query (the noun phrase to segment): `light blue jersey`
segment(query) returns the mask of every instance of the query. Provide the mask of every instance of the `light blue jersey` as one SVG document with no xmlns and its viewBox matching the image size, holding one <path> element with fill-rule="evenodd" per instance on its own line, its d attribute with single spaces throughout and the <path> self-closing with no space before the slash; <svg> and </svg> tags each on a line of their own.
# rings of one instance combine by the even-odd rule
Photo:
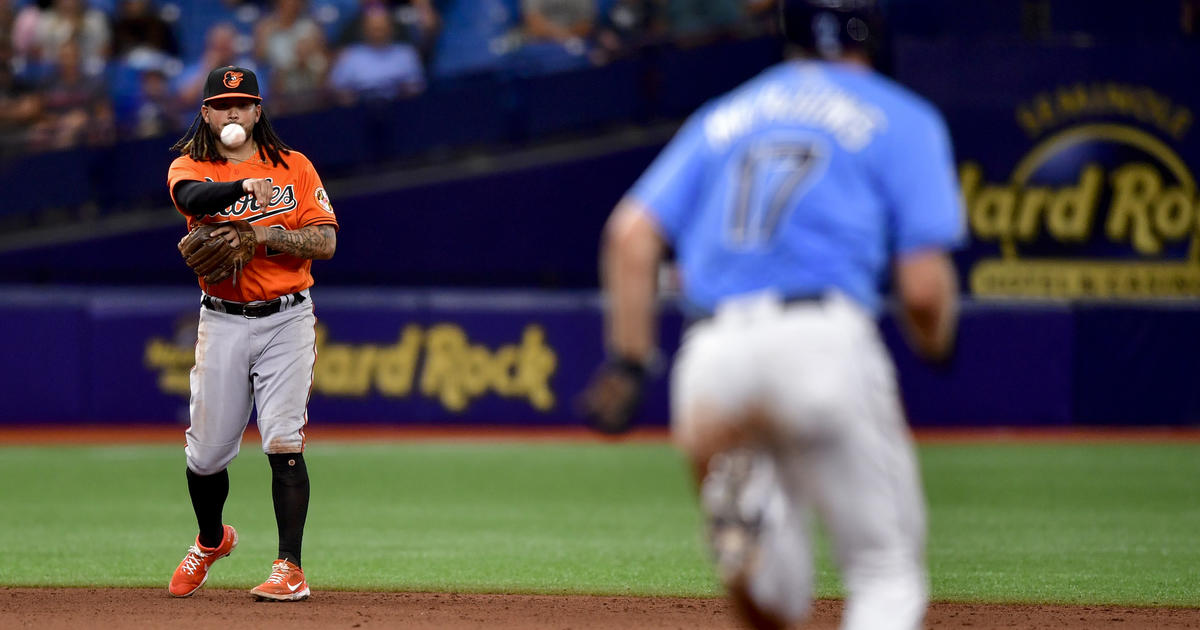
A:
<svg viewBox="0 0 1200 630">
<path fill-rule="evenodd" d="M 964 226 L 948 133 L 937 109 L 901 86 L 864 68 L 838 62 L 782 62 L 695 113 L 630 191 L 630 196 L 648 207 L 676 252 L 682 275 L 685 296 L 694 307 L 711 312 L 722 298 L 772 288 L 784 296 L 808 296 L 838 289 L 875 313 L 881 305 L 880 289 L 891 257 L 927 248 L 951 249 L 963 240 Z"/>
</svg>

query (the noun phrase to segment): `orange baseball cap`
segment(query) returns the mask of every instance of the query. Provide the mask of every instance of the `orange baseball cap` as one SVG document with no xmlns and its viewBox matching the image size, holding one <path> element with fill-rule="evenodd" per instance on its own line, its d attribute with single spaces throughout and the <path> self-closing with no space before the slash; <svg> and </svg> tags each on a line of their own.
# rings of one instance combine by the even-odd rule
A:
<svg viewBox="0 0 1200 630">
<path fill-rule="evenodd" d="M 209 73 L 204 87 L 203 102 L 207 103 L 216 99 L 231 98 L 246 98 L 261 101 L 257 77 L 254 72 L 246 68 L 233 66 L 223 66 L 215 69 Z"/>
</svg>

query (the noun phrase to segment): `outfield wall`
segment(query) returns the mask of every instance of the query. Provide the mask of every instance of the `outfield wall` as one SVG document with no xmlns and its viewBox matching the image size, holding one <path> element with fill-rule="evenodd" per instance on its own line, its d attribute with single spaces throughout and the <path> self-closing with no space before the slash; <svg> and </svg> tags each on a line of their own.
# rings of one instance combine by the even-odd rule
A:
<svg viewBox="0 0 1200 630">
<path fill-rule="evenodd" d="M 571 404 L 602 356 L 600 303 L 593 292 L 558 293 L 318 290 L 313 291 L 319 323 L 318 360 L 309 414 L 314 422 L 411 424 L 530 425 L 560 426 L 578 424 Z M 959 349 L 954 363 L 935 369 L 921 364 L 905 349 L 890 318 L 881 323 L 895 356 L 912 421 L 917 426 L 1187 425 L 1200 421 L 1200 389 L 1194 385 L 1200 366 L 1200 302 L 1184 301 L 1151 306 L 967 302 L 963 311 Z M 11 288 L 0 290 L 0 328 L 5 331 L 6 376 L 0 380 L 0 423 L 186 423 L 188 374 L 193 358 L 199 293 L 190 290 L 104 289 L 55 290 Z M 655 380 L 642 415 L 645 424 L 664 425 L 667 419 L 666 378 Z M 684 320 L 674 307 L 665 308 L 662 323 L 664 353 L 673 355 Z"/>
</svg>

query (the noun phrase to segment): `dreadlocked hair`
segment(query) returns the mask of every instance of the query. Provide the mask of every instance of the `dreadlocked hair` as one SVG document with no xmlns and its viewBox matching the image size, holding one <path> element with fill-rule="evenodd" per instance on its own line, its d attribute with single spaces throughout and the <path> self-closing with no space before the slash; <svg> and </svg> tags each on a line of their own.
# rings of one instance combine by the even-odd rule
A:
<svg viewBox="0 0 1200 630">
<path fill-rule="evenodd" d="M 226 162 L 226 158 L 219 151 L 219 139 L 198 112 L 186 133 L 171 147 L 171 151 L 177 151 L 182 155 L 186 155 L 197 161 Z M 273 166 L 282 165 L 285 169 L 289 168 L 283 156 L 290 155 L 292 149 L 279 138 L 269 121 L 265 111 L 260 111 L 260 115 L 252 130 L 252 138 L 258 146 L 258 156 L 264 161 L 269 159 Z"/>
</svg>

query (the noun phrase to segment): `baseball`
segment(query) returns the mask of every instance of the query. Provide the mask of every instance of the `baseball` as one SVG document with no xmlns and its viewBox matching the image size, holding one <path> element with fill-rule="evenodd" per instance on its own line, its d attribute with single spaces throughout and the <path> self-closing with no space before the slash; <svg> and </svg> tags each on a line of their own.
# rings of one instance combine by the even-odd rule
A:
<svg viewBox="0 0 1200 630">
<path fill-rule="evenodd" d="M 241 145 L 246 140 L 246 134 L 244 129 L 239 125 L 235 123 L 230 123 L 223 128 L 220 135 L 220 139 L 223 144 L 230 148 L 235 148 Z"/>
</svg>

